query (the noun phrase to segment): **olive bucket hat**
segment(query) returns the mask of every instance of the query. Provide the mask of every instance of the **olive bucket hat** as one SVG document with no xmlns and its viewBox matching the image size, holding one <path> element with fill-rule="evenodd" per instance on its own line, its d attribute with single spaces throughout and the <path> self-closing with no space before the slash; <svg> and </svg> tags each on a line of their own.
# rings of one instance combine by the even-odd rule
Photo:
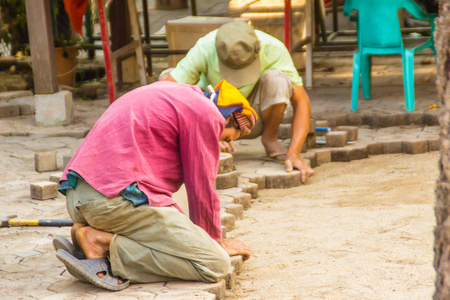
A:
<svg viewBox="0 0 450 300">
<path fill-rule="evenodd" d="M 221 77 L 236 87 L 240 87 L 256 83 L 260 76 L 261 69 L 259 56 L 260 48 L 260 42 L 252 26 L 245 22 L 241 21 L 236 21 L 222 25 L 217 31 L 215 44 L 219 62 L 219 68 Z"/>
</svg>

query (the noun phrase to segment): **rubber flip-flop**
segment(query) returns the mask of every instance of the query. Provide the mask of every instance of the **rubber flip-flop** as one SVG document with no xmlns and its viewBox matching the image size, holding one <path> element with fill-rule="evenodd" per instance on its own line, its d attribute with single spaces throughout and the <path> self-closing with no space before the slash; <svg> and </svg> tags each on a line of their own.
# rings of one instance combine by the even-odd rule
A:
<svg viewBox="0 0 450 300">
<path fill-rule="evenodd" d="M 90 283 L 98 287 L 112 291 L 119 291 L 128 287 L 130 283 L 128 279 L 121 284 L 118 283 L 118 279 L 123 279 L 113 276 L 111 271 L 110 264 L 107 258 L 97 258 L 80 260 L 75 257 L 63 249 L 59 249 L 56 254 L 58 259 L 65 264 L 66 268 L 70 270 L 72 274 L 75 274 Z M 105 277 L 99 277 L 96 273 L 104 273 Z"/>
<path fill-rule="evenodd" d="M 66 251 L 78 259 L 86 259 L 86 257 L 84 253 L 77 251 L 75 247 L 66 237 L 59 235 L 57 235 L 53 240 L 53 244 L 55 251 L 62 249 Z"/>
<path fill-rule="evenodd" d="M 63 236 L 58 235 L 54 240 L 53 238 L 53 246 L 56 252 L 60 249 L 67 251 L 67 252 L 78 259 L 86 259 L 86 258 L 85 254 L 78 251 L 76 249 L 72 243 L 66 238 Z M 76 274 L 72 273 L 72 271 L 68 268 L 67 267 L 68 272 L 77 279 L 83 282 L 87 282 L 84 278 L 79 276 Z"/>
</svg>

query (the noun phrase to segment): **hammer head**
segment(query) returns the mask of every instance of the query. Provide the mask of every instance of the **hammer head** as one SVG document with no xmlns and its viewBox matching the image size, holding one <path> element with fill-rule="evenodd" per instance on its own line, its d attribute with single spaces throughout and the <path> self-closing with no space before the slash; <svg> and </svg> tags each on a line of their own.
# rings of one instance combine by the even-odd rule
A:
<svg viewBox="0 0 450 300">
<path fill-rule="evenodd" d="M 0 222 L 0 227 L 9 227 L 9 220 L 15 218 L 17 218 L 17 215 L 10 215 L 5 218 L 6 219 L 1 219 Z"/>
</svg>

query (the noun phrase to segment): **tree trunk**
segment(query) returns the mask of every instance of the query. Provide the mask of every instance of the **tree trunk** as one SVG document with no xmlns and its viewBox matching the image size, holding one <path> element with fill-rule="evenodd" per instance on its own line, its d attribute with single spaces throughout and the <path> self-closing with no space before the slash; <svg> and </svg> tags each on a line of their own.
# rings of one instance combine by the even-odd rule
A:
<svg viewBox="0 0 450 300">
<path fill-rule="evenodd" d="M 450 0 L 440 0 L 439 17 L 436 22 L 436 29 L 434 37 L 437 54 L 437 86 L 440 103 L 442 104 L 443 109 L 440 120 L 441 153 L 439 164 L 440 172 L 440 176 L 437 183 L 435 211 L 437 224 L 435 231 L 435 246 L 434 244 L 435 257 L 434 266 L 437 273 L 436 280 L 436 290 L 434 295 L 434 299 L 450 299 Z"/>
</svg>

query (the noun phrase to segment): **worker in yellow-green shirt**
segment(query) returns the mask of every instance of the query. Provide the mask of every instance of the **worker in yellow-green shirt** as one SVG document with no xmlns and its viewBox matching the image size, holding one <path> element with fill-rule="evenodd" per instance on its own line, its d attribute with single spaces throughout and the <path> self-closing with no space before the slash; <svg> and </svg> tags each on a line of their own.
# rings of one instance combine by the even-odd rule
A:
<svg viewBox="0 0 450 300">
<path fill-rule="evenodd" d="M 301 171 L 303 183 L 314 173 L 313 169 L 300 158 L 300 152 L 309 130 L 311 113 L 310 101 L 290 55 L 283 43 L 277 39 L 261 31 L 255 29 L 247 23 L 241 20 L 225 24 L 198 40 L 194 47 L 190 49 L 185 58 L 180 61 L 175 68 L 164 71 L 160 76 L 159 80 L 166 80 L 189 84 L 198 85 L 202 90 L 207 91 L 209 85 L 214 86 L 224 79 L 236 87 L 248 100 L 259 117 L 250 134 L 244 138 L 255 138 L 260 136 L 268 158 L 285 162 L 287 173 L 295 168 Z M 282 121 L 286 108 L 290 103 L 293 109 L 291 141 L 287 150 L 277 139 L 277 131 Z M 223 141 L 220 149 L 224 152 L 236 151 L 236 145 L 232 142 Z"/>
</svg>

